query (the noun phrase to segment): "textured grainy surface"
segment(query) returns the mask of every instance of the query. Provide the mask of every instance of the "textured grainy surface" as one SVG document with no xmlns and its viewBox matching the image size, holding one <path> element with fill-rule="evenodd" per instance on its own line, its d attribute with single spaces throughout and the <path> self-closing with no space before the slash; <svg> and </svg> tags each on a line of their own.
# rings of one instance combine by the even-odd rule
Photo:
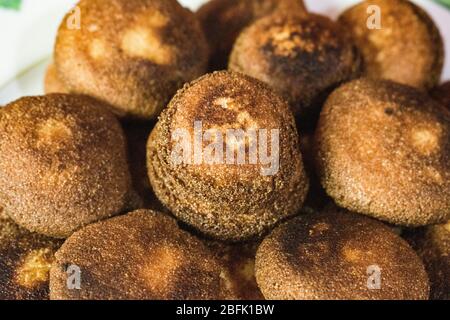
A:
<svg viewBox="0 0 450 320">
<path fill-rule="evenodd" d="M 364 58 L 366 75 L 371 77 L 388 79 L 420 88 L 430 89 L 439 83 L 443 67 L 444 57 L 444 50 L 443 41 L 438 29 L 426 12 L 411 2 L 404 0 L 370 0 L 361 3 L 349 9 L 342 14 L 339 20 L 353 36 Z M 367 28 L 368 15 L 367 10 L 370 5 L 378 5 L 381 11 L 381 29 L 372 29 Z"/>
<path fill-rule="evenodd" d="M 148 119 L 156 117 L 172 96 L 183 84 L 196 78 L 206 71 L 208 56 L 208 50 L 204 34 L 193 13 L 180 6 L 176 0 L 82 0 L 78 5 L 81 17 L 81 29 L 71 28 L 72 13 L 68 14 L 61 24 L 56 41 L 54 58 L 58 77 L 70 92 L 90 95 L 105 101 L 114 106 L 117 113 L 128 117 Z"/>
<path fill-rule="evenodd" d="M 432 97 L 442 104 L 450 110 L 450 81 L 448 81 L 436 88 L 432 91 Z"/>
<path fill-rule="evenodd" d="M 359 73 L 360 61 L 356 48 L 338 24 L 325 17 L 317 15 L 295 15 L 283 13 L 278 13 L 259 20 L 244 31 L 237 40 L 230 58 L 229 70 L 245 73 L 268 84 L 287 99 L 290 103 L 294 113 L 299 116 L 311 113 L 310 108 L 319 109 L 330 91 L 343 82 L 355 77 Z"/>
<path fill-rule="evenodd" d="M 224 298 L 234 300 L 263 300 L 264 298 L 257 285 L 254 271 L 255 265 L 255 259 L 256 253 L 259 243 L 234 244 L 235 245 L 218 242 L 206 242 L 206 245 L 210 248 L 212 252 L 221 262 L 223 270 L 221 278 L 221 291 L 224 292 Z"/>
<path fill-rule="evenodd" d="M 217 72 L 201 78 L 180 90 L 163 113 L 149 139 L 147 157 L 150 180 L 157 197 L 180 219 L 208 236 L 221 240 L 239 241 L 258 236 L 270 229 L 280 220 L 296 214 L 301 208 L 308 189 L 308 180 L 304 171 L 294 119 L 287 104 L 264 84 L 256 80 L 237 73 Z M 171 139 L 173 132 L 178 129 L 186 129 L 193 137 L 194 121 L 203 121 L 203 130 L 218 129 L 223 134 L 229 129 L 278 129 L 280 133 L 279 144 L 280 166 L 278 173 L 271 176 L 262 176 L 261 169 L 268 166 L 260 163 L 256 165 L 216 164 L 203 163 L 199 165 L 176 165 L 171 158 L 173 143 Z M 211 142 L 204 141 L 204 148 Z"/>
<path fill-rule="evenodd" d="M 51 269 L 50 276 L 50 299 L 102 299 L 175 300 L 218 299 L 220 294 L 220 278 L 221 270 L 219 262 L 215 259 L 207 247 L 198 240 L 179 228 L 175 220 L 160 213 L 148 210 L 139 210 L 124 216 L 114 218 L 91 225 L 79 231 L 70 237 L 56 254 L 56 260 Z M 66 267 L 74 264 L 81 269 L 81 290 L 67 290 L 67 278 Z"/>
<path fill-rule="evenodd" d="M 300 13 L 306 13 L 306 9 L 302 0 L 213 0 L 208 2 L 200 8 L 196 14 L 200 21 L 207 38 L 210 48 L 210 67 L 211 71 L 226 69 L 228 65 L 228 60 L 233 46 L 238 36 L 244 28 L 251 24 L 256 20 L 279 10 Z"/>
<path fill-rule="evenodd" d="M 62 241 L 49 238 L 29 232 L 15 224 L 0 208 L 0 300 L 45 300 L 49 298 L 49 273 L 51 264 L 54 259 L 54 252 L 62 245 Z"/>
<path fill-rule="evenodd" d="M 296 299 L 300 300 L 319 299 L 331 300 L 344 299 L 429 299 L 429 285 L 427 275 L 420 259 L 405 241 L 380 222 L 331 206 L 322 212 L 298 217 L 280 226 L 268 237 L 264 240 L 257 253 L 256 260 L 256 279 L 266 299 Z M 371 291 L 368 287 L 369 279 L 368 270 L 370 266 L 378 266 L 381 270 L 381 289 Z"/>
<path fill-rule="evenodd" d="M 53 63 L 48 66 L 45 76 L 44 83 L 44 90 L 46 94 L 57 93 L 68 93 L 61 81 L 59 79 L 56 70 L 55 66 Z"/>
<path fill-rule="evenodd" d="M 427 271 L 430 278 L 431 290 L 431 299 L 440 300 L 450 300 L 450 221 L 447 224 L 437 225 L 417 229 L 408 231 L 405 235 L 406 238 L 417 252 L 424 262 Z"/>
<path fill-rule="evenodd" d="M 6 106 L 0 114 L 0 204 L 18 224 L 32 231 L 59 238 L 65 238 L 82 226 L 118 213 L 128 204 L 131 186 L 130 176 L 127 163 L 125 137 L 118 121 L 102 104 L 88 97 L 59 94 L 37 97 L 25 97 Z"/>
<path fill-rule="evenodd" d="M 363 213 L 391 223 L 406 226 L 420 226 L 447 221 L 450 217 L 450 112 L 427 96 L 414 88 L 387 81 L 362 79 L 344 85 L 331 95 L 324 106 L 316 133 L 317 153 L 317 166 L 322 183 L 328 194 L 341 206 L 353 211 Z"/>
</svg>

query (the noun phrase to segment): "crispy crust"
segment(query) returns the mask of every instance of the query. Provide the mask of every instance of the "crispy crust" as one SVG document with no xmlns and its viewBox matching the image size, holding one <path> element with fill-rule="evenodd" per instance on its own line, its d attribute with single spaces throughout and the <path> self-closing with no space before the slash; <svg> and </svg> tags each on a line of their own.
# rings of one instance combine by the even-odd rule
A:
<svg viewBox="0 0 450 320">
<path fill-rule="evenodd" d="M 0 300 L 45 300 L 49 299 L 49 276 L 50 266 L 54 258 L 54 254 L 58 248 L 62 245 L 62 241 L 49 238 L 33 233 L 31 233 L 17 225 L 2 212 L 0 207 Z"/>
<path fill-rule="evenodd" d="M 352 34 L 363 56 L 365 64 L 365 72 L 368 77 L 383 78 L 424 89 L 431 89 L 439 83 L 444 63 L 444 47 L 442 38 L 437 27 L 429 15 L 421 8 L 409 1 L 403 0 L 371 0 L 359 4 L 347 10 L 340 16 L 339 20 Z M 378 5 L 381 10 L 381 30 L 370 30 L 367 26 L 368 15 L 367 11 L 368 5 Z"/>
<path fill-rule="evenodd" d="M 91 225 L 77 232 L 69 238 L 56 254 L 56 260 L 51 269 L 50 276 L 50 295 L 51 299 L 127 300 L 213 300 L 219 298 L 220 286 L 220 266 L 209 250 L 198 240 L 179 228 L 175 220 L 160 213 L 148 210 L 139 210 L 124 216 L 118 217 Z M 67 277 L 66 268 L 71 265 L 77 265 L 81 271 L 81 290 L 67 290 Z"/>
<path fill-rule="evenodd" d="M 267 299 L 323 300 L 372 299 L 402 299 L 428 299 L 429 291 L 428 278 L 422 262 L 405 241 L 380 222 L 331 206 L 322 212 L 299 217 L 277 228 L 262 244 L 258 250 L 256 258 L 256 277 L 261 290 Z M 378 266 L 381 270 L 381 290 L 370 290 L 368 286 L 368 270 L 369 266 Z"/>
<path fill-rule="evenodd" d="M 447 224 L 437 225 L 427 227 L 408 231 L 405 235 L 406 239 L 411 243 L 412 247 L 416 250 L 423 261 L 426 269 L 430 278 L 431 290 L 431 299 L 436 300 L 450 300 L 450 222 L 447 222 Z"/>
<path fill-rule="evenodd" d="M 259 20 L 244 31 L 237 40 L 230 58 L 229 69 L 247 74 L 268 84 L 288 100 L 295 114 L 299 116 L 309 115 L 315 110 L 319 110 L 328 93 L 343 82 L 359 75 L 360 61 L 359 54 L 351 41 L 336 23 L 325 17 L 311 14 L 306 16 L 278 13 Z"/>
<path fill-rule="evenodd" d="M 414 88 L 387 81 L 362 79 L 347 84 L 335 91 L 329 98 L 324 107 L 316 134 L 317 152 L 316 161 L 322 183 L 328 194 L 341 206 L 353 211 L 363 213 L 397 225 L 408 226 L 420 226 L 447 221 L 450 217 L 450 112 L 427 96 Z"/>
<path fill-rule="evenodd" d="M 434 99 L 435 99 L 446 107 L 450 110 L 450 81 L 448 81 L 433 90 L 431 94 Z"/>
<path fill-rule="evenodd" d="M 202 6 L 196 14 L 202 25 L 208 41 L 211 50 L 210 59 L 210 71 L 226 69 L 228 65 L 228 60 L 234 44 L 242 30 L 258 19 L 277 11 L 285 11 L 301 13 L 306 13 L 306 9 L 302 0 L 211 0 Z"/>
<path fill-rule="evenodd" d="M 285 218 L 297 214 L 303 203 L 309 184 L 303 166 L 294 119 L 286 103 L 261 82 L 237 73 L 217 72 L 203 77 L 180 90 L 163 113 L 149 139 L 147 155 L 147 164 L 150 180 L 157 197 L 180 219 L 208 236 L 221 240 L 240 241 L 259 236 L 274 227 L 276 223 Z M 250 124 L 255 124 L 257 128 L 280 129 L 280 170 L 273 176 L 261 176 L 262 165 L 230 165 L 222 164 L 210 165 L 206 164 L 177 166 L 171 160 L 171 134 L 177 129 L 187 129 L 192 136 L 194 121 L 203 121 L 204 128 L 222 128 L 244 129 Z"/>
<path fill-rule="evenodd" d="M 128 204 L 131 187 L 130 177 L 126 157 L 126 143 L 120 124 L 104 105 L 88 97 L 62 94 L 53 94 L 48 96 L 22 98 L 6 106 L 0 114 L 0 203 L 11 217 L 20 225 L 31 231 L 59 238 L 65 238 L 82 226 L 118 213 Z"/>
<path fill-rule="evenodd" d="M 106 2 L 102 0 L 81 0 L 77 6 L 81 15 L 81 29 L 69 28 L 73 12 L 68 13 L 60 26 L 56 42 L 54 58 L 58 76 L 71 92 L 90 95 L 113 105 L 118 114 L 127 117 L 143 119 L 155 118 L 177 90 L 186 82 L 193 80 L 206 71 L 208 56 L 208 51 L 205 38 L 200 26 L 193 13 L 179 5 L 176 0 L 114 0 Z"/>
</svg>

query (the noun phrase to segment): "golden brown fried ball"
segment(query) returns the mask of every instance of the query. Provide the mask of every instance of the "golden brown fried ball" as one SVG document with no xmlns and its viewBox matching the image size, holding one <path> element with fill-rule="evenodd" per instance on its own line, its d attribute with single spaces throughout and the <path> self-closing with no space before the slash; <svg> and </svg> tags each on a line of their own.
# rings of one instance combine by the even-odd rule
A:
<svg viewBox="0 0 450 320">
<path fill-rule="evenodd" d="M 162 202 L 178 218 L 206 235 L 215 239 L 236 242 L 256 237 L 269 230 L 279 221 L 296 214 L 301 208 L 308 189 L 308 180 L 304 171 L 294 119 L 288 105 L 263 83 L 241 74 L 223 71 L 207 75 L 180 90 L 163 113 L 149 139 L 147 155 L 150 181 L 157 196 Z M 252 163 L 249 159 L 251 145 L 264 149 L 264 142 L 267 142 L 267 154 L 272 160 L 267 165 L 259 153 L 257 161 Z M 198 143 L 201 149 L 206 149 L 204 156 L 198 157 L 187 146 L 180 150 L 180 145 L 187 140 L 193 145 Z M 242 130 L 241 139 L 227 138 L 230 130 Z M 199 141 L 195 123 L 201 123 L 200 137 L 205 133 L 211 137 Z M 246 150 L 243 164 L 238 163 L 237 150 Z M 179 156 L 181 151 L 188 155 L 178 163 L 173 155 Z M 258 133 L 255 139 L 251 137 L 251 130 Z M 177 136 L 183 129 L 186 133 L 185 137 Z M 273 137 L 278 132 L 279 144 Z M 227 149 L 234 157 L 228 156 Z M 279 158 L 279 167 L 275 164 Z"/>
<path fill-rule="evenodd" d="M 285 11 L 306 14 L 306 9 L 302 0 L 211 0 L 205 4 L 198 10 L 196 14 L 202 25 L 210 47 L 210 71 L 226 69 L 228 65 L 229 56 L 236 40 L 243 29 L 258 19 L 278 11 Z"/>
<path fill-rule="evenodd" d="M 369 77 L 386 79 L 421 88 L 430 89 L 439 83 L 443 67 L 444 55 L 443 40 L 437 27 L 429 15 L 421 8 L 407 0 L 371 0 L 362 2 L 344 12 L 338 20 L 352 35 L 363 56 L 365 73 Z M 377 21 L 372 19 L 374 6 L 378 6 L 381 20 L 380 29 L 373 28 L 372 24 Z"/>
<path fill-rule="evenodd" d="M 393 300 L 428 299 L 429 293 L 428 278 L 421 260 L 405 241 L 380 222 L 332 206 L 321 212 L 298 217 L 278 227 L 262 244 L 258 250 L 256 258 L 256 279 L 266 299 L 306 300 L 345 300 L 349 299 L 364 300 Z"/>
<path fill-rule="evenodd" d="M 0 300 L 45 300 L 49 299 L 49 273 L 51 265 L 54 259 L 54 254 L 58 248 L 62 245 L 62 241 L 49 238 L 29 232 L 15 224 L 11 219 L 5 215 L 0 207 Z"/>
<path fill-rule="evenodd" d="M 450 222 L 447 222 L 447 224 L 437 225 L 427 227 L 408 231 L 405 236 L 412 246 L 418 253 L 424 262 L 427 271 L 430 278 L 431 290 L 431 299 L 436 300 L 450 300 Z"/>
<path fill-rule="evenodd" d="M 53 63 L 48 66 L 45 76 L 44 83 L 44 90 L 46 94 L 57 93 L 68 93 L 64 85 L 59 79 L 56 70 L 55 66 Z"/>
<path fill-rule="evenodd" d="M 44 96 L 22 98 L 6 106 L 0 114 L 0 204 L 16 223 L 31 231 L 59 238 L 65 238 L 82 226 L 121 212 L 128 204 L 131 188 L 130 176 L 127 163 L 125 138 L 119 123 L 112 113 L 108 112 L 103 104 L 85 96 L 58 94 Z"/>
<path fill-rule="evenodd" d="M 206 242 L 206 244 L 219 261 L 221 261 L 222 269 L 221 282 L 222 290 L 225 294 L 223 298 L 231 300 L 265 300 L 257 285 L 255 275 L 255 259 L 256 253 L 259 243 L 234 244 L 227 244 L 219 242 Z"/>
<path fill-rule="evenodd" d="M 432 97 L 442 104 L 450 110 L 450 81 L 448 81 L 436 88 L 432 91 Z"/>
<path fill-rule="evenodd" d="M 241 72 L 267 83 L 287 99 L 296 115 L 301 116 L 308 115 L 319 109 L 329 92 L 342 83 L 358 75 L 360 64 L 360 58 L 356 48 L 339 25 L 324 16 L 316 15 L 295 15 L 278 13 L 259 20 L 242 32 L 235 44 L 230 60 L 229 69 L 233 71 Z"/>
<path fill-rule="evenodd" d="M 179 228 L 175 220 L 160 213 L 149 210 L 140 210 L 135 212 L 91 225 L 77 232 L 69 238 L 56 254 L 56 260 L 51 269 L 50 276 L 50 299 L 124 300 L 212 300 L 220 298 L 220 265 L 207 248 L 197 239 Z M 80 290 L 72 290 L 67 288 L 67 281 L 71 271 L 75 270 L 74 265 L 80 272 Z"/>
<path fill-rule="evenodd" d="M 328 194 L 341 206 L 353 211 L 366 214 L 397 225 L 408 226 L 420 226 L 447 221 L 450 217 L 450 112 L 423 93 L 411 87 L 384 80 L 361 79 L 347 84 L 336 90 L 329 98 L 324 106 L 316 134 L 317 152 L 317 165 L 322 183 Z"/>
<path fill-rule="evenodd" d="M 186 82 L 193 80 L 204 73 L 207 67 L 208 55 L 206 40 L 200 25 L 192 12 L 180 6 L 176 0 L 81 0 L 77 5 L 81 23 L 80 28 L 74 27 L 74 15 L 77 11 L 68 13 L 60 26 L 56 42 L 54 58 L 58 77 L 70 92 L 90 95 L 108 103 L 115 107 L 115 111 L 122 116 L 143 119 L 155 118 L 177 90 Z"/>
</svg>

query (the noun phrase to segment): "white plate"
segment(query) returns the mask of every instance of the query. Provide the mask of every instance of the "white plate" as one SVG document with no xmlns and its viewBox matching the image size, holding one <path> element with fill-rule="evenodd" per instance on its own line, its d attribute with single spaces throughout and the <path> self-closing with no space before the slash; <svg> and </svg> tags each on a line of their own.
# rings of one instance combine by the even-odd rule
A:
<svg viewBox="0 0 450 320">
<path fill-rule="evenodd" d="M 28 65 L 19 66 L 20 70 L 24 70 L 0 89 L 0 105 L 3 105 L 20 97 L 30 95 L 38 95 L 43 93 L 43 80 L 46 67 L 50 60 L 52 49 L 52 42 L 48 40 L 48 36 L 54 37 L 54 33 L 47 29 L 33 26 L 33 38 L 35 42 L 39 39 L 38 47 L 40 52 L 44 52 L 39 61 Z M 429 0 L 416 0 L 415 2 L 427 10 L 437 23 L 446 42 L 446 62 L 443 77 L 443 79 L 450 79 L 450 28 L 447 27 L 450 20 L 450 11 Z M 346 8 L 351 5 L 359 2 L 359 0 L 305 0 L 310 11 L 320 13 L 335 18 Z M 180 2 L 194 10 L 206 0 L 180 0 Z M 15 40 L 18 43 L 27 43 L 30 36 L 30 32 L 23 32 L 23 39 Z M 24 49 L 21 47 L 10 53 L 11 56 L 15 56 Z M 58 14 L 62 15 L 64 11 L 70 10 L 70 0 L 66 3 L 67 9 L 61 10 Z M 50 26 L 57 25 L 62 17 L 56 16 L 54 23 Z M 2 43 L 2 50 L 7 50 L 8 46 Z M 55 16 L 55 11 L 53 8 L 51 16 Z M 48 21 L 42 23 L 48 25 Z M 36 47 L 36 42 L 32 44 Z"/>
</svg>

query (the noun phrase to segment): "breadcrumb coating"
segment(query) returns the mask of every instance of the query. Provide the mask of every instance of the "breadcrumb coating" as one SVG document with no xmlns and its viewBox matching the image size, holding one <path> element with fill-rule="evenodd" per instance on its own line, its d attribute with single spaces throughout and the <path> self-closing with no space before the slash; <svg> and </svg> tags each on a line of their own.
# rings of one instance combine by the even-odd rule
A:
<svg viewBox="0 0 450 320">
<path fill-rule="evenodd" d="M 58 238 L 65 238 L 82 226 L 120 213 L 129 203 L 131 192 L 131 181 L 127 162 L 125 137 L 118 121 L 103 104 L 85 96 L 58 94 L 22 98 L 6 106 L 0 114 L 0 204 L 15 222 L 31 231 Z"/>
<path fill-rule="evenodd" d="M 351 40 L 338 24 L 323 16 L 311 14 L 307 15 L 294 15 L 290 13 L 277 13 L 259 20 L 243 31 L 236 42 L 230 59 L 229 70 L 241 72 L 267 83 L 289 101 L 293 111 L 303 122 L 305 116 L 320 112 L 321 105 L 331 91 L 343 82 L 358 76 L 360 68 L 360 59 L 359 54 Z"/>
<path fill-rule="evenodd" d="M 266 299 L 308 300 L 417 300 L 428 299 L 429 293 L 428 278 L 421 260 L 406 242 L 381 222 L 345 211 L 334 206 L 330 206 L 322 212 L 297 217 L 275 229 L 271 235 L 264 240 L 257 253 L 256 260 L 256 279 Z M 379 272 L 381 282 L 377 283 L 376 278 L 371 279 L 370 276 L 376 276 L 374 272 Z"/>
<path fill-rule="evenodd" d="M 356 212 L 363 213 L 394 224 L 404 226 L 421 226 L 448 221 L 450 217 L 450 112 L 423 93 L 411 87 L 388 81 L 361 79 L 342 86 L 331 95 L 324 106 L 316 135 L 317 146 L 316 163 L 323 186 L 327 192 L 340 206 Z"/>
<path fill-rule="evenodd" d="M 200 76 L 207 70 L 208 50 L 204 34 L 199 23 L 192 12 L 184 8 L 175 0 L 81 0 L 77 5 L 81 18 L 80 28 L 72 28 L 70 22 L 74 12 L 69 12 L 61 23 L 56 41 L 54 59 L 58 77 L 70 92 L 90 95 L 112 105 L 117 114 L 128 118 L 147 119 L 156 118 L 175 93 L 183 84 Z"/>
<path fill-rule="evenodd" d="M 408 0 L 366 0 L 345 11 L 338 20 L 352 35 L 363 56 L 365 76 L 386 79 L 424 89 L 431 89 L 439 83 L 443 67 L 445 55 L 443 41 L 439 30 L 430 16 L 421 8 Z M 375 6 L 380 7 L 381 24 L 380 29 L 369 29 L 367 25 L 370 14 L 369 6 Z"/>
<path fill-rule="evenodd" d="M 308 189 L 309 183 L 304 170 L 294 118 L 287 104 L 263 83 L 243 75 L 224 71 L 207 75 L 181 89 L 163 113 L 151 135 L 148 144 L 147 159 L 150 181 L 157 196 L 166 207 L 178 218 L 208 236 L 218 240 L 233 241 L 244 241 L 261 235 L 272 228 L 281 220 L 298 213 L 302 206 Z M 265 176 L 261 174 L 262 164 L 229 165 L 225 163 L 220 164 L 178 165 L 172 161 L 172 135 L 175 130 L 187 129 L 192 138 L 194 129 L 194 121 L 202 121 L 205 130 L 212 128 L 222 130 L 255 128 L 253 129 L 279 130 L 279 171 L 273 175 Z"/>
<path fill-rule="evenodd" d="M 132 213 L 93 224 L 77 232 L 69 238 L 56 254 L 56 259 L 50 271 L 50 299 L 77 300 L 214 300 L 219 298 L 220 290 L 220 264 L 202 242 L 179 228 L 175 220 L 161 213 L 149 210 L 140 210 Z M 72 290 L 67 287 L 68 266 L 77 266 L 80 271 L 80 290 Z"/>
</svg>

